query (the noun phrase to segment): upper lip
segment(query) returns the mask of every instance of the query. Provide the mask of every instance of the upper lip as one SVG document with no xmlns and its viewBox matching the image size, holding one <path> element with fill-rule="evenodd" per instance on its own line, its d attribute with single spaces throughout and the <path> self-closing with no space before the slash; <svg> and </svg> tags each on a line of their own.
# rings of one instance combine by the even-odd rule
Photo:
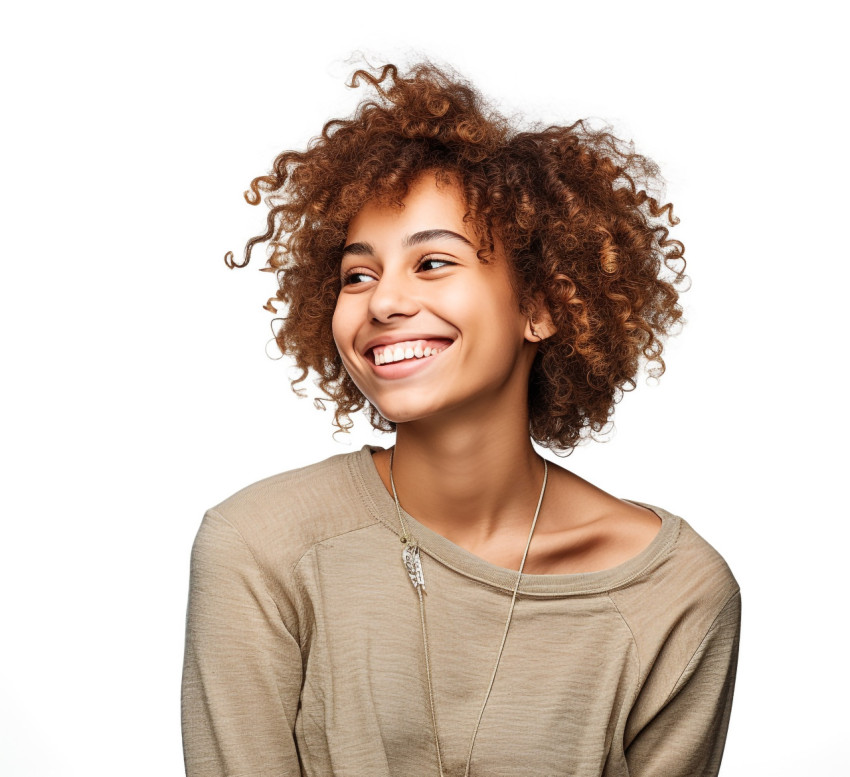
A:
<svg viewBox="0 0 850 777">
<path fill-rule="evenodd" d="M 363 349 L 363 355 L 366 355 L 375 347 L 410 341 L 435 339 L 448 340 L 454 341 L 454 338 L 446 335 L 432 333 L 428 334 L 414 333 L 388 333 L 370 340 Z"/>
</svg>

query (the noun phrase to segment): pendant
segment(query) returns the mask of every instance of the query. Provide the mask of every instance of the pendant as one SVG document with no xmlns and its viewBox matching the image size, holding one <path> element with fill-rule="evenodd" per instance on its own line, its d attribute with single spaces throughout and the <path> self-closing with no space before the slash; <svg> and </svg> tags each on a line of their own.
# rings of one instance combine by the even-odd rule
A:
<svg viewBox="0 0 850 777">
<path fill-rule="evenodd" d="M 403 563 L 408 574 L 415 589 L 417 589 L 421 586 L 424 591 L 425 586 L 420 556 L 419 547 L 413 543 L 409 543 L 404 546 L 402 554 Z"/>
</svg>

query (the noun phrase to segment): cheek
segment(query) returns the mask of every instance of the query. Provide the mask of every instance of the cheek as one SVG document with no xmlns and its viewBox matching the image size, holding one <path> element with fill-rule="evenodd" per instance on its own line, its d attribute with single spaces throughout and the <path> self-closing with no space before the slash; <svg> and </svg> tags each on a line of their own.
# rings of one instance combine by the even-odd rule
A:
<svg viewBox="0 0 850 777">
<path fill-rule="evenodd" d="M 332 333 L 335 344 L 338 351 L 343 358 L 346 348 L 353 336 L 353 331 L 350 325 L 350 312 L 346 309 L 346 305 L 342 304 L 338 301 L 333 314 L 332 321 Z"/>
<path fill-rule="evenodd" d="M 360 295 L 340 292 L 337 296 L 333 313 L 332 318 L 334 329 L 341 329 L 350 325 L 352 319 L 358 315 L 360 306 Z"/>
<path fill-rule="evenodd" d="M 487 283 L 470 285 L 448 301 L 448 308 L 458 312 L 457 322 L 467 329 L 473 328 L 479 336 L 493 341 L 499 347 L 507 347 L 514 342 L 519 343 L 524 342 L 524 318 L 520 312 L 518 302 L 511 287 L 505 283 Z"/>
</svg>

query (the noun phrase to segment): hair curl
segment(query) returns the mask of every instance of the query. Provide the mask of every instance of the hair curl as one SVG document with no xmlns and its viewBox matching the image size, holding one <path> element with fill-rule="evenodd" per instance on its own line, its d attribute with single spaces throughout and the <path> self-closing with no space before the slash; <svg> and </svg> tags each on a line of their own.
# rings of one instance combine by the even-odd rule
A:
<svg viewBox="0 0 850 777">
<path fill-rule="evenodd" d="M 374 92 L 372 99 L 362 101 L 351 118 L 330 120 L 305 151 L 286 151 L 277 156 L 270 174 L 254 178 L 244 198 L 255 206 L 265 197 L 269 209 L 266 232 L 248 240 L 241 264 L 229 252 L 225 258 L 230 267 L 245 267 L 256 243 L 270 242 L 266 271 L 276 273 L 279 289 L 264 307 L 276 313 L 275 303 L 283 303 L 288 311 L 275 337 L 281 351 L 293 357 L 301 373 L 291 381 L 294 392 L 305 395 L 298 386 L 313 369 L 318 387 L 336 404 L 334 423 L 343 432 L 353 426 L 349 415 L 365 407 L 372 426 L 389 432 L 395 428 L 364 397 L 344 369 L 332 336 L 332 317 L 340 288 L 339 265 L 349 222 L 371 197 L 400 203 L 413 181 L 427 170 L 457 182 L 466 201 L 466 219 L 482 238 L 481 260 L 487 262 L 497 236 L 510 260 L 520 309 L 532 317 L 542 297 L 558 331 L 540 344 L 529 379 L 530 436 L 539 444 L 555 451 L 571 451 L 581 440 L 603 433 L 623 392 L 634 389 L 642 358 L 653 378 L 665 372 L 661 341 L 683 319 L 678 294 L 686 278 L 683 243 L 669 238 L 668 227 L 678 223 L 670 203 L 662 205 L 649 192 L 660 191 L 663 183 L 655 164 L 607 130 L 595 130 L 583 119 L 568 126 L 531 126 L 524 129 L 491 108 L 470 84 L 454 73 L 424 62 L 402 76 L 392 64 L 375 71 L 356 70 L 348 86 L 357 87 L 363 80 Z"/>
</svg>

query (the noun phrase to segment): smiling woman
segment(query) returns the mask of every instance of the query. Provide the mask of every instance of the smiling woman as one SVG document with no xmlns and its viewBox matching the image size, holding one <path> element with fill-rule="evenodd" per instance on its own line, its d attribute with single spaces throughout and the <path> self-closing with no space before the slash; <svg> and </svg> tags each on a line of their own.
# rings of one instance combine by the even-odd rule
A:
<svg viewBox="0 0 850 777">
<path fill-rule="evenodd" d="M 260 241 L 271 241 L 269 268 L 278 273 L 277 301 L 288 308 L 277 342 L 302 370 L 297 385 L 311 372 L 336 405 L 335 424 L 345 431 L 352 412 L 364 409 L 375 428 L 397 432 L 392 449 L 371 446 L 253 484 L 207 512 L 193 550 L 183 689 L 184 748 L 188 775 L 571 775 L 667 777 L 717 774 L 730 715 L 738 645 L 740 598 L 737 583 L 720 555 L 678 516 L 650 504 L 617 498 L 536 454 L 531 441 L 560 453 L 600 431 L 645 361 L 653 375 L 663 373 L 662 339 L 681 318 L 677 290 L 684 281 L 683 246 L 667 237 L 673 211 L 649 194 L 658 183 L 655 165 L 607 132 L 583 124 L 522 130 L 491 110 L 462 78 L 422 64 L 403 77 L 390 65 L 377 74 L 357 72 L 378 93 L 347 120 L 332 120 L 306 151 L 281 153 L 271 174 L 254 179 L 246 198 L 256 205 L 265 191 L 270 209 L 266 232 L 248 242 L 242 267 Z"/>
</svg>

